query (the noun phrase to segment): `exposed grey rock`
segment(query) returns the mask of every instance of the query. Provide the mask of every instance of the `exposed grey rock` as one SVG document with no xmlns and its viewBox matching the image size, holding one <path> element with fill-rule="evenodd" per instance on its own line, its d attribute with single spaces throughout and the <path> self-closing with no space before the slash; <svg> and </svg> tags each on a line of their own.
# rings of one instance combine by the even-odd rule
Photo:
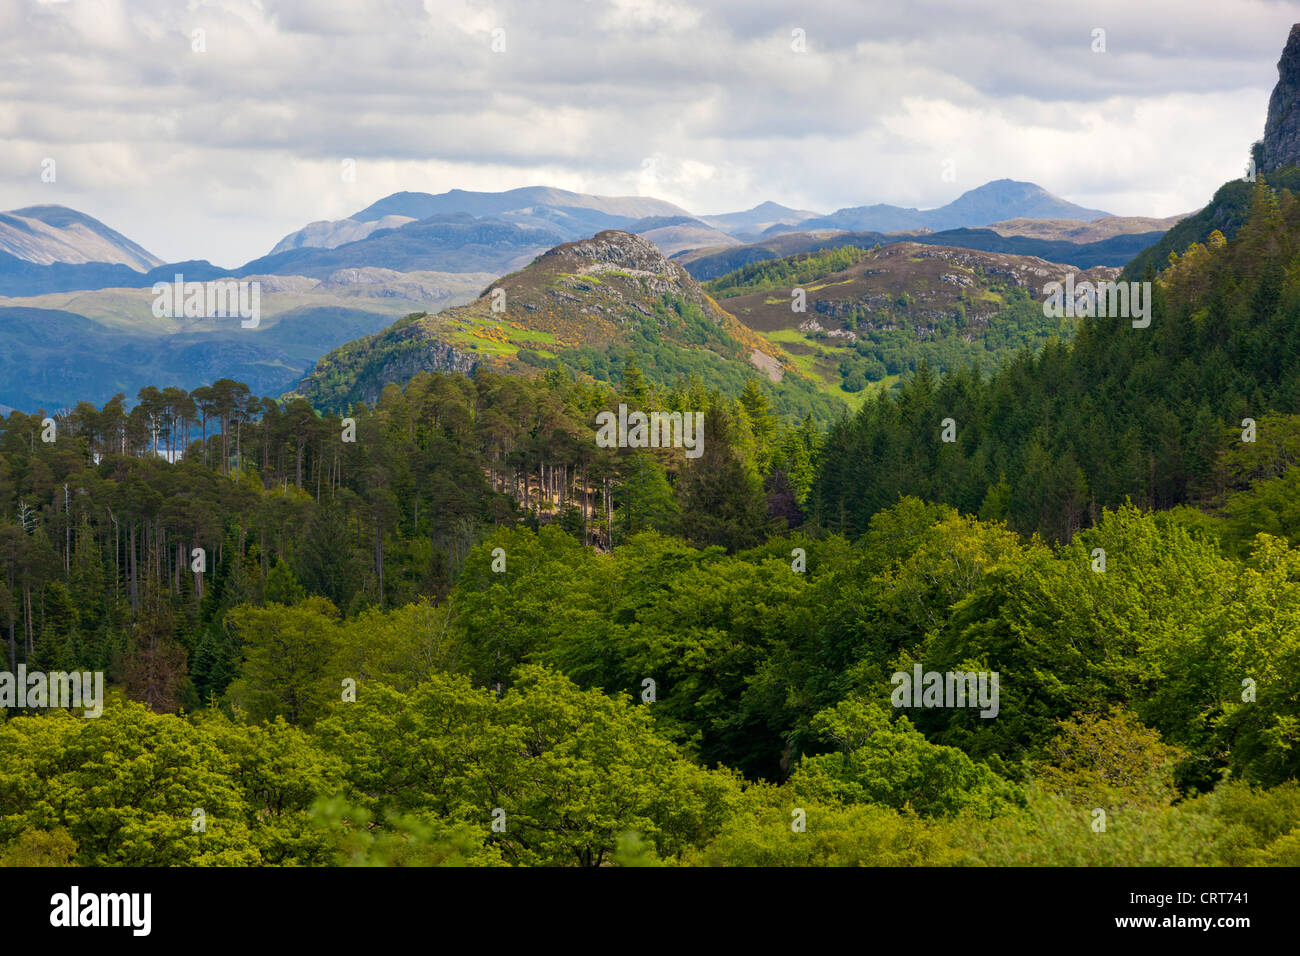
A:
<svg viewBox="0 0 1300 956">
<path fill-rule="evenodd" d="M 420 372 L 460 373 L 469 376 L 479 364 L 478 359 L 459 350 L 450 344 L 418 335 L 412 326 L 410 335 L 402 335 L 407 347 L 394 350 L 372 374 L 354 399 L 373 405 L 377 403 L 384 387 L 394 383 L 403 385 Z"/>
<path fill-rule="evenodd" d="M 1300 24 L 1295 24 L 1292 28 L 1281 58 L 1278 63 L 1279 78 L 1270 98 L 1263 144 L 1263 171 L 1268 172 L 1300 162 Z"/>
</svg>

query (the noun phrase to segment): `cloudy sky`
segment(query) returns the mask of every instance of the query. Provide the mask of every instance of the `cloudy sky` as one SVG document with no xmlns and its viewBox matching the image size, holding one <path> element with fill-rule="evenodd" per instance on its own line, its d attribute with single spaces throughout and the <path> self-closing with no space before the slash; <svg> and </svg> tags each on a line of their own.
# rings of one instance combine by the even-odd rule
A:
<svg viewBox="0 0 1300 956">
<path fill-rule="evenodd" d="M 0 0 L 0 209 L 59 202 L 93 214 L 168 261 L 201 258 L 232 266 L 267 252 L 279 238 L 313 220 L 341 218 L 394 191 L 495 190 L 539 184 L 610 195 L 655 195 L 702 215 L 742 209 L 768 199 L 820 212 L 881 201 L 929 209 L 993 178 L 1027 179 L 1080 204 L 1128 215 L 1166 216 L 1202 206 L 1219 184 L 1243 171 L 1249 143 L 1261 135 L 1279 56 L 1300 4 L 1251 0 L 1163 0 L 1078 3 L 1007 0 L 897 0 L 890 2 L 727 0 L 351 0 Z M 41 181 L 47 159 L 55 160 L 55 182 Z M 355 182 L 342 175 L 346 159 L 355 162 Z"/>
</svg>

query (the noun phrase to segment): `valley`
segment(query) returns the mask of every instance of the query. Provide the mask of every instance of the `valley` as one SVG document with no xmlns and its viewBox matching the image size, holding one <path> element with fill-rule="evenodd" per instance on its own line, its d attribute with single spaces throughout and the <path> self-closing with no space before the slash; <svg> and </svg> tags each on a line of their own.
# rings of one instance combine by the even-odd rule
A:
<svg viewBox="0 0 1300 956">
<path fill-rule="evenodd" d="M 750 868 L 791 910 L 779 868 L 851 868 L 842 899 L 862 900 L 863 867 L 884 916 L 907 932 L 934 913 L 1029 944 L 1168 917 L 1148 883 L 1179 867 L 1179 898 L 1231 900 L 1232 929 L 1285 925 L 1245 892 L 1300 864 L 1300 20 L 1282 3 L 1035 10 L 1032 6 L 652 3 L 0 3 L 1 107 L 0 344 L 0 852 L 9 930 L 77 924 L 64 903 L 121 867 L 134 929 L 177 947 L 211 927 L 192 901 L 248 897 L 221 917 L 244 942 L 317 927 L 331 946 L 426 905 L 433 868 L 472 867 L 475 914 L 501 879 L 516 924 L 533 927 L 523 867 L 652 868 L 665 888 L 686 868 Z M 628 887 L 608 871 L 586 887 Z M 551 925 L 576 921 L 547 900 Z"/>
</svg>

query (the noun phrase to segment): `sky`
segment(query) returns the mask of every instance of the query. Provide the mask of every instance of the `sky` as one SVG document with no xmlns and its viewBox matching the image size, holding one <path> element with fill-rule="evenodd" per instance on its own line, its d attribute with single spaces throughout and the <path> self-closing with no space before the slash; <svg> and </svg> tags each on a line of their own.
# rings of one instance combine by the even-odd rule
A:
<svg viewBox="0 0 1300 956">
<path fill-rule="evenodd" d="M 266 253 L 280 238 L 310 222 L 347 217 L 393 191 L 497 190 L 540 184 L 605 195 L 656 195 L 702 216 L 748 208 L 766 200 L 820 212 L 880 202 L 930 209 L 994 178 L 1026 179 L 1076 203 L 1122 215 L 1167 216 L 1199 209 L 1224 181 L 1243 174 L 1250 144 L 1261 136 L 1280 54 L 1300 3 L 1223 0 L 1070 3 L 1015 0 L 897 0 L 892 3 L 645 0 L 351 0 L 0 0 L 0 210 L 58 202 L 95 216 L 167 261 L 204 259 L 230 267 Z"/>
</svg>

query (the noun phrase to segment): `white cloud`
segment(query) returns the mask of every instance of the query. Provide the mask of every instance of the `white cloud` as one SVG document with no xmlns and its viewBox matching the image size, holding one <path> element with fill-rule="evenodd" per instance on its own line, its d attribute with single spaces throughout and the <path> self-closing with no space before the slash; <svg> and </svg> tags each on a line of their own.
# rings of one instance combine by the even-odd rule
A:
<svg viewBox="0 0 1300 956">
<path fill-rule="evenodd" d="M 1029 179 L 1076 202 L 1124 214 L 1165 215 L 1201 206 L 1224 180 L 1240 173 L 1249 144 L 1261 134 L 1276 62 L 1299 5 L 1247 0 L 1226 17 L 1218 0 L 1028 4 L 922 0 L 912 4 L 776 3 L 769 0 L 561 0 L 482 3 L 471 0 L 197 0 L 185 6 L 160 0 L 0 1 L 0 209 L 58 201 L 95 215 L 167 259 L 206 258 L 228 265 L 264 254 L 282 235 L 316 219 L 342 217 L 396 190 L 497 189 L 540 184 L 607 194 L 653 193 L 703 215 L 751 206 L 766 199 L 821 210 L 883 201 L 929 208 L 993 178 Z M 51 155 L 60 163 L 57 183 L 40 182 L 40 161 Z M 358 160 L 357 183 L 342 183 L 337 172 L 344 157 Z M 1107 29 L 1107 53 L 1091 52 L 1091 29 Z M 207 53 L 191 52 L 192 30 L 206 30 Z M 807 31 L 807 53 L 790 49 L 794 28 Z M 491 51 L 494 29 L 506 30 L 507 52 Z M 955 164 L 956 183 L 941 177 L 945 159 Z"/>
</svg>

